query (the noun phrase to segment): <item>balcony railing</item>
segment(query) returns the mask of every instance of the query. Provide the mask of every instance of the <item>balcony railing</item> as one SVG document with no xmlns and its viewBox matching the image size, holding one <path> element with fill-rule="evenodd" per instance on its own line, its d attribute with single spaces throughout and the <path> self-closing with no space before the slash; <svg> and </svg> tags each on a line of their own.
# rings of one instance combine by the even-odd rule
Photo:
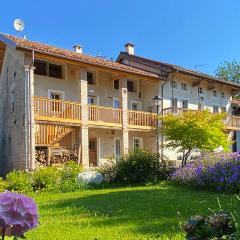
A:
<svg viewBox="0 0 240 240">
<path fill-rule="evenodd" d="M 132 111 L 128 111 L 128 124 L 132 126 L 147 127 L 156 127 L 157 125 L 157 115 L 154 113 L 145 112 L 141 111 L 136 111 L 130 110 Z"/>
<path fill-rule="evenodd" d="M 117 108 L 104 107 L 102 106 L 89 105 L 88 107 L 89 111 L 89 121 L 94 123 L 98 125 L 103 125 L 107 124 L 112 125 L 121 125 L 122 123 L 122 110 Z"/>
<path fill-rule="evenodd" d="M 61 100 L 48 99 L 40 97 L 34 97 L 34 108 L 35 118 L 39 120 L 61 121 L 66 121 L 70 120 L 74 122 L 80 122 L 81 118 L 81 104 L 76 102 L 65 101 Z"/>
<path fill-rule="evenodd" d="M 240 116 L 228 115 L 224 118 L 224 120 L 223 121 L 226 127 L 226 129 L 234 129 L 232 130 L 240 129 Z M 171 107 L 169 108 L 167 108 L 163 109 L 163 115 L 171 114 L 178 115 L 184 112 L 185 111 L 190 110 L 192 109 L 173 108 Z M 191 110 L 193 111 L 199 111 L 197 110 Z"/>
</svg>

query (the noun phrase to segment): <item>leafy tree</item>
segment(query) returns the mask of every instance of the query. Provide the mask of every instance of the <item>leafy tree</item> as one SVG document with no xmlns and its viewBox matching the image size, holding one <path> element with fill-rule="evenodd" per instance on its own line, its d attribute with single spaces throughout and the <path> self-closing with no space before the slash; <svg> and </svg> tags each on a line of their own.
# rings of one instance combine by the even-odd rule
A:
<svg viewBox="0 0 240 240">
<path fill-rule="evenodd" d="M 176 149 L 183 154 L 182 166 L 186 165 L 187 160 L 191 153 L 196 150 L 201 151 L 211 151 L 221 146 L 226 150 L 228 149 L 228 144 L 227 135 L 224 131 L 224 126 L 223 119 L 226 114 L 213 114 L 206 110 L 204 111 L 190 111 L 184 111 L 182 114 L 178 115 L 169 114 L 165 116 L 161 117 L 162 123 L 160 130 L 165 137 L 166 142 L 165 147 L 172 149 Z"/>
<path fill-rule="evenodd" d="M 235 60 L 231 61 L 233 62 L 228 62 L 226 61 L 218 66 L 218 67 L 215 72 L 215 75 L 219 78 L 227 81 L 231 81 L 236 83 L 240 83 L 240 62 L 238 62 Z"/>
</svg>

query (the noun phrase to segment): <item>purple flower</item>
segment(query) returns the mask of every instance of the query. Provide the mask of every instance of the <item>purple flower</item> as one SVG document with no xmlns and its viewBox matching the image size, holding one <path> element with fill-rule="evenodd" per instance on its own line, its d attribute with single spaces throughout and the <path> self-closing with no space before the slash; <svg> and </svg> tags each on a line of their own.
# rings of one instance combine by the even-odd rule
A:
<svg viewBox="0 0 240 240">
<path fill-rule="evenodd" d="M 38 224 L 38 211 L 37 206 L 33 199 L 29 198 L 24 195 L 11 192 L 7 191 L 0 194 L 0 234 L 4 231 L 6 236 L 20 236 L 29 230 L 35 228 Z"/>
</svg>

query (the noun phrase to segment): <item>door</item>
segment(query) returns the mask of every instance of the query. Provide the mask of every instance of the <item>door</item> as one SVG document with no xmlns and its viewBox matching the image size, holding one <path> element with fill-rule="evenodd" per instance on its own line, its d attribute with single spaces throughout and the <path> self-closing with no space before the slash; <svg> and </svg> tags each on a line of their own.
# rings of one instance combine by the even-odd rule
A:
<svg viewBox="0 0 240 240">
<path fill-rule="evenodd" d="M 97 166 L 97 138 L 90 138 L 89 141 L 89 163 L 90 167 L 94 167 Z"/>
</svg>

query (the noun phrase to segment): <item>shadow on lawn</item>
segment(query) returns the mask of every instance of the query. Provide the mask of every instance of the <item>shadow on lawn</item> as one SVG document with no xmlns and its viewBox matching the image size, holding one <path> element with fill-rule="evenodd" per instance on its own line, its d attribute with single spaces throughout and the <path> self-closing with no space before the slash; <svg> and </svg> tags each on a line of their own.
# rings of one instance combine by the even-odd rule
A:
<svg viewBox="0 0 240 240">
<path fill-rule="evenodd" d="M 90 217 L 89 222 L 96 227 L 101 226 L 116 227 L 119 225 L 129 225 L 132 231 L 143 234 L 154 234 L 159 233 L 168 235 L 172 232 L 179 233 L 181 230 L 179 226 L 179 221 L 183 222 L 192 215 L 205 212 L 208 213 L 208 207 L 217 207 L 216 194 L 209 195 L 207 192 L 193 192 L 183 189 L 178 190 L 170 188 L 171 189 L 151 189 L 147 190 L 141 189 L 136 189 L 122 190 L 104 193 L 98 191 L 93 194 L 79 197 L 74 197 L 70 199 L 60 200 L 55 201 L 45 206 L 51 208 L 51 210 L 59 212 L 60 208 L 65 210 L 64 215 L 68 214 L 74 218 L 80 217 Z M 178 216 L 178 212 L 181 212 L 180 216 Z"/>
</svg>

